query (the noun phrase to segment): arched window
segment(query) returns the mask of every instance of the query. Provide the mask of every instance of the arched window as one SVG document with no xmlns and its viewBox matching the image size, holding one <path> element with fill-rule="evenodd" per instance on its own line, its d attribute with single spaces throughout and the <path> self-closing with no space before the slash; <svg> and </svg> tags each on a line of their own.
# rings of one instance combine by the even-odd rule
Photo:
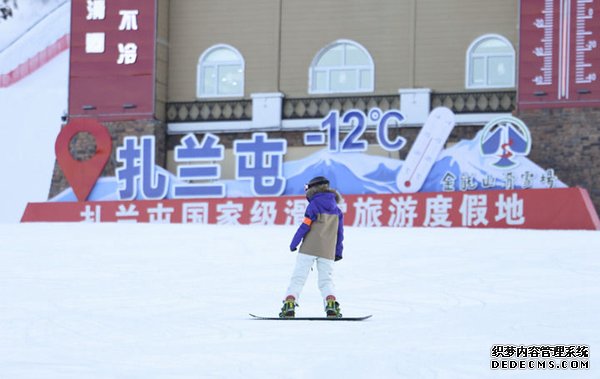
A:
<svg viewBox="0 0 600 379">
<path fill-rule="evenodd" d="M 466 62 L 466 88 L 507 88 L 515 86 L 515 51 L 510 41 L 499 35 L 488 34 L 477 38 L 469 47 L 467 51 Z"/>
<path fill-rule="evenodd" d="M 201 98 L 212 97 L 235 97 L 244 95 L 244 71 L 245 65 L 242 55 L 234 48 L 229 45 L 216 45 L 206 50 L 199 58 L 197 69 L 197 97 Z"/>
<path fill-rule="evenodd" d="M 309 71 L 309 93 L 315 94 L 361 92 L 372 92 L 374 89 L 374 66 L 372 58 L 366 49 L 358 43 L 347 40 L 338 40 L 322 49 L 314 58 Z"/>
</svg>

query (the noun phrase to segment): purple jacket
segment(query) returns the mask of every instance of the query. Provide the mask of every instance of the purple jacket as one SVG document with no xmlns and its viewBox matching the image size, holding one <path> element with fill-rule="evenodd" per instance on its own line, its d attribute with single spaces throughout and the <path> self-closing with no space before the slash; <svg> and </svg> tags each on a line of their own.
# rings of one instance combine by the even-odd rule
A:
<svg viewBox="0 0 600 379">
<path fill-rule="evenodd" d="M 341 198 L 335 190 L 328 190 L 324 192 L 318 192 L 308 199 L 309 204 L 306 210 L 304 220 L 296 232 L 290 245 L 290 248 L 293 252 L 302 241 L 300 248 L 301 253 L 325 258 L 338 260 L 342 259 L 343 245 L 343 213 L 337 205 Z"/>
</svg>

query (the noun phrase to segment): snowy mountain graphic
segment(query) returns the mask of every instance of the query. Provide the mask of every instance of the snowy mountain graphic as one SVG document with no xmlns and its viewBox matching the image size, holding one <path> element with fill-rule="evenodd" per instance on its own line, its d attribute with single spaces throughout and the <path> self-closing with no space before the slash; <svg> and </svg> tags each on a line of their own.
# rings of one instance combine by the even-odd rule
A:
<svg viewBox="0 0 600 379">
<path fill-rule="evenodd" d="M 506 189 L 508 180 L 512 180 L 514 189 L 531 188 L 548 188 L 551 180 L 553 188 L 563 188 L 567 186 L 557 178 L 549 177 L 548 170 L 542 168 L 526 157 L 521 155 L 512 159 L 519 164 L 509 170 L 493 165 L 499 159 L 495 156 L 481 156 L 479 142 L 483 131 L 479 131 L 472 140 L 462 140 L 453 146 L 442 151 L 439 155 L 420 192 L 434 192 L 444 190 L 441 181 L 447 173 L 451 173 L 457 180 L 454 187 L 455 190 L 460 190 L 460 178 L 464 175 L 472 178 L 473 183 L 476 187 L 470 189 Z M 484 181 L 488 183 L 484 187 Z"/>
<path fill-rule="evenodd" d="M 398 191 L 395 182 L 395 177 L 399 171 L 402 161 L 383 157 L 369 155 L 361 153 L 336 153 L 322 150 L 300 160 L 284 163 L 283 173 L 287 181 L 285 195 L 295 195 L 304 194 L 304 184 L 316 176 L 325 176 L 331 181 L 331 187 L 345 194 L 360 194 L 393 193 Z"/>
</svg>

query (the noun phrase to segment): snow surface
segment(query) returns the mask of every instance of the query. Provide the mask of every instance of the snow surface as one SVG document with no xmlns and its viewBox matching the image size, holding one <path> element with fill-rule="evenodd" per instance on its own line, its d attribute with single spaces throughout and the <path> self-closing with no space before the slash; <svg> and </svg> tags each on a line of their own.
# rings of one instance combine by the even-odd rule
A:
<svg viewBox="0 0 600 379">
<path fill-rule="evenodd" d="M 63 52 L 39 70 L 9 88 L 0 88 L 0 164 L 3 179 L 0 188 L 0 222 L 19 222 L 28 202 L 42 202 L 47 200 L 55 161 L 54 144 L 61 127 L 61 116 L 67 108 L 68 52 Z M 48 76 L 48 72 L 55 74 Z"/>
<path fill-rule="evenodd" d="M 296 257 L 287 248 L 296 227 L 129 224 L 37 224 L 8 224 L 0 228 L 0 378 L 402 378 L 599 378 L 600 366 L 600 258 L 600 232 L 467 229 L 444 229 L 346 228 L 345 259 L 335 264 L 335 280 L 343 313 L 347 316 L 373 314 L 373 318 L 363 322 L 290 322 L 250 320 L 248 313 L 276 316 Z M 590 348 L 590 370 L 541 370 L 510 371 L 490 370 L 490 348 L 495 344 L 535 345 L 556 344 L 587 344 Z M 301 300 L 298 316 L 323 315 L 315 272 L 311 272 Z"/>
</svg>

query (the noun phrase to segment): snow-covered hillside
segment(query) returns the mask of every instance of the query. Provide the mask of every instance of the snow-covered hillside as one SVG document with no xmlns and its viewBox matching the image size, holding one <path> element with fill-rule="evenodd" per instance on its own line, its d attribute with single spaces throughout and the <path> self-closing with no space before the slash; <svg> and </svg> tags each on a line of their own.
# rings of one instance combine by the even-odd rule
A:
<svg viewBox="0 0 600 379">
<path fill-rule="evenodd" d="M 29 31 L 35 28 L 38 23 L 43 20 L 47 15 L 56 10 L 65 4 L 69 4 L 70 0 L 19 0 L 15 8 L 11 0 L 9 4 L 13 10 L 13 15 L 5 20 L 0 21 L 0 51 L 3 50 Z M 39 37 L 42 34 L 36 33 Z"/>
<path fill-rule="evenodd" d="M 45 201 L 48 196 L 55 159 L 54 143 L 61 126 L 61 117 L 67 109 L 68 85 L 68 50 L 61 53 L 37 70 L 15 83 L 5 88 L 0 88 L 0 165 L 2 173 L 2 184 L 0 188 L 0 223 L 10 223 L 19 221 L 28 202 Z M 14 29 L 11 34 L 5 29 L 6 33 L 18 37 L 21 29 L 31 28 L 23 37 L 11 42 L 10 46 L 0 52 L 0 74 L 6 74 L 60 36 L 64 36 L 69 31 L 69 3 L 53 1 L 44 2 L 48 8 L 41 7 L 34 11 L 28 2 L 19 1 L 19 12 L 15 12 L 15 20 L 1 24 L 3 28 L 11 24 Z M 50 13 L 49 18 L 39 21 L 40 14 L 45 11 Z"/>
</svg>

